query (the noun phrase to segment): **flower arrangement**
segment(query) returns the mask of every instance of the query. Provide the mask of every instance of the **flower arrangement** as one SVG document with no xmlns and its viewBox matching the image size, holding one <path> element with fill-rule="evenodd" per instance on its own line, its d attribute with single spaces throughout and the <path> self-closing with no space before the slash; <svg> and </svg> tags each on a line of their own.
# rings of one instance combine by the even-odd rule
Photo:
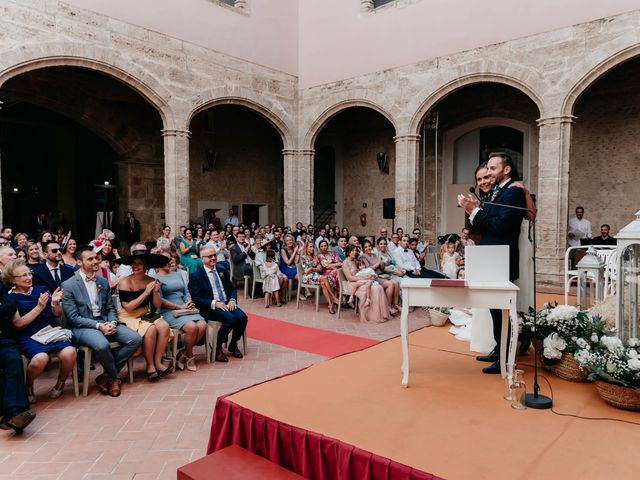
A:
<svg viewBox="0 0 640 480">
<path fill-rule="evenodd" d="M 565 352 L 573 354 L 578 351 L 591 349 L 593 345 L 598 343 L 603 336 L 609 335 L 613 332 L 606 327 L 605 321 L 598 316 L 590 316 L 587 311 L 582 311 L 575 307 L 567 305 L 559 305 L 555 303 L 545 303 L 540 311 L 536 312 L 532 309 L 526 314 L 520 314 L 520 328 L 523 333 L 533 332 L 535 318 L 539 337 L 542 341 L 542 358 L 545 363 L 551 365 L 560 360 Z"/>
<path fill-rule="evenodd" d="M 640 340 L 636 338 L 629 338 L 625 344 L 618 337 L 602 335 L 595 344 L 589 345 L 577 351 L 574 355 L 575 359 L 585 371 L 589 373 L 590 378 L 616 384 L 636 390 L 640 393 Z"/>
<path fill-rule="evenodd" d="M 437 311 L 445 315 L 449 315 L 450 313 L 450 308 L 448 307 L 438 307 L 426 306 L 428 307 L 423 307 L 425 311 L 426 310 L 432 310 Z"/>
</svg>

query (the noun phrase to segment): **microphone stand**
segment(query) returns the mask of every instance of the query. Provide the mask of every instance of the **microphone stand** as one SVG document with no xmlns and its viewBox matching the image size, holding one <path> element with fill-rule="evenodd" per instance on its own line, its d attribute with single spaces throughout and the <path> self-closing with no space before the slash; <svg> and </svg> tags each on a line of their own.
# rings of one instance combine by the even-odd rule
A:
<svg viewBox="0 0 640 480">
<path fill-rule="evenodd" d="M 537 327 L 537 316 L 535 312 L 537 304 L 537 291 L 536 250 L 537 246 L 536 239 L 535 218 L 531 221 L 533 229 L 533 254 L 532 258 L 533 262 L 533 284 L 534 322 L 534 333 L 533 337 L 534 351 L 534 378 L 533 393 L 529 393 L 525 394 L 525 405 L 531 408 L 540 409 L 547 409 L 552 408 L 552 398 L 539 394 L 540 387 L 538 381 L 538 362 Z M 517 210 L 532 211 L 525 207 L 520 207 L 492 202 L 485 201 L 483 204 L 493 205 Z"/>
</svg>

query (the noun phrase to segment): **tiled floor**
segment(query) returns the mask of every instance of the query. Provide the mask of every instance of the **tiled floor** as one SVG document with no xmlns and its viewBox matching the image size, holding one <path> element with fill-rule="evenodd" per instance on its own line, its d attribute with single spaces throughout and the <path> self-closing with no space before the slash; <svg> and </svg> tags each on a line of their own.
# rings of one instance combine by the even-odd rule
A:
<svg viewBox="0 0 640 480">
<path fill-rule="evenodd" d="M 248 354 L 243 360 L 233 360 L 227 364 L 208 365 L 201 359 L 198 372 L 179 372 L 152 385 L 144 379 L 144 365 L 140 359 L 135 360 L 136 380 L 133 385 L 125 384 L 120 398 L 105 397 L 99 394 L 92 382 L 89 397 L 74 398 L 70 379 L 63 397 L 53 401 L 47 399 L 47 392 L 54 384 L 57 367 L 46 373 L 36 383 L 36 393 L 39 401 L 32 407 L 39 415 L 30 427 L 21 435 L 0 431 L 0 479 L 95 479 L 106 478 L 120 480 L 175 479 L 177 467 L 203 456 L 206 450 L 213 409 L 217 397 L 322 361 L 324 357 L 256 341 L 249 338 Z M 380 340 L 399 335 L 399 317 L 383 324 L 361 324 L 352 309 L 344 311 L 340 319 L 327 313 L 322 303 L 318 314 L 312 301 L 304 302 L 297 311 L 294 304 L 281 308 L 264 309 L 262 301 L 249 301 L 241 301 L 241 306 L 248 312 L 313 327 Z M 414 329 L 425 325 L 428 317 L 417 308 L 410 318 L 410 327 Z"/>
</svg>

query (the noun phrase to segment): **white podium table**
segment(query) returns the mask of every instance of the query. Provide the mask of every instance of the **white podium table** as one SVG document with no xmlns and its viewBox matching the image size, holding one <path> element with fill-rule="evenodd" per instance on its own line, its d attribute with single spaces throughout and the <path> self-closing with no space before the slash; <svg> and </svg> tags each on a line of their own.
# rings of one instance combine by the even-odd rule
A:
<svg viewBox="0 0 640 480">
<path fill-rule="evenodd" d="M 402 387 L 408 387 L 409 373 L 408 316 L 410 306 L 458 307 L 503 309 L 503 316 L 500 354 L 501 376 L 506 377 L 508 367 L 514 367 L 517 346 L 518 332 L 518 322 L 516 308 L 516 296 L 519 289 L 516 285 L 508 281 L 494 282 L 466 282 L 466 286 L 432 286 L 432 279 L 424 279 L 404 278 L 401 283 L 402 292 L 401 337 L 403 357 L 402 368 Z M 509 355 L 506 359 L 508 327 L 509 318 L 511 322 L 511 329 Z M 441 280 L 434 283 L 442 284 Z"/>
</svg>

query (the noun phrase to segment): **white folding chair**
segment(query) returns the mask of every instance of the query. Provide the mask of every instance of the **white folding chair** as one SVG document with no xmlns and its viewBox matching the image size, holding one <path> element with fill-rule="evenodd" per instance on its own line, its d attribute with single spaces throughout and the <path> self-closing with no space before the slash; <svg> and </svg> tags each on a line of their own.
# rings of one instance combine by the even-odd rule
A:
<svg viewBox="0 0 640 480">
<path fill-rule="evenodd" d="M 339 295 L 338 310 L 337 314 L 339 319 L 340 317 L 341 307 L 343 302 L 343 298 L 351 295 L 348 286 L 348 281 L 347 281 L 342 268 L 338 268 L 339 288 Z M 357 315 L 358 309 L 358 297 L 353 294 L 354 302 L 354 310 Z"/>
<path fill-rule="evenodd" d="M 178 348 L 179 338 L 184 335 L 181 329 L 171 329 L 174 335 L 172 341 L 167 345 L 167 349 L 171 348 L 171 367 L 173 371 L 175 371 L 177 362 L 177 352 Z M 211 357 L 210 344 L 207 340 L 207 338 L 205 335 L 205 344 L 206 362 L 211 364 Z"/>
<path fill-rule="evenodd" d="M 222 326 L 221 322 L 217 321 L 210 320 L 207 321 L 208 327 L 206 333 L 206 342 L 208 345 L 208 351 L 211 356 L 211 362 L 215 363 L 216 347 L 217 343 L 218 331 Z M 247 341 L 246 330 L 244 331 L 242 340 L 243 344 L 243 349 L 242 353 L 246 356 L 247 352 Z M 224 341 L 223 344 L 227 344 Z"/>
<path fill-rule="evenodd" d="M 252 302 L 255 301 L 255 291 L 256 283 L 263 283 L 264 281 L 262 277 L 262 274 L 259 268 L 254 263 L 252 267 L 253 269 L 252 296 Z"/>
<path fill-rule="evenodd" d="M 76 350 L 84 352 L 83 373 L 83 381 L 82 379 L 83 386 L 82 395 L 87 397 L 88 393 L 91 360 L 92 356 L 92 351 L 89 347 L 83 346 L 78 346 Z M 128 378 L 128 384 L 134 384 L 133 373 L 133 357 L 131 357 L 127 360 Z M 111 349 L 115 349 L 120 347 L 120 343 L 111 341 L 109 345 Z"/>
<path fill-rule="evenodd" d="M 296 303 L 296 309 L 298 309 L 299 305 L 301 290 L 304 288 L 312 290 L 315 290 L 315 298 L 316 312 L 320 311 L 319 310 L 319 305 L 320 285 L 310 284 L 302 282 L 303 276 L 303 270 L 301 264 L 296 264 L 298 283 Z"/>
</svg>

